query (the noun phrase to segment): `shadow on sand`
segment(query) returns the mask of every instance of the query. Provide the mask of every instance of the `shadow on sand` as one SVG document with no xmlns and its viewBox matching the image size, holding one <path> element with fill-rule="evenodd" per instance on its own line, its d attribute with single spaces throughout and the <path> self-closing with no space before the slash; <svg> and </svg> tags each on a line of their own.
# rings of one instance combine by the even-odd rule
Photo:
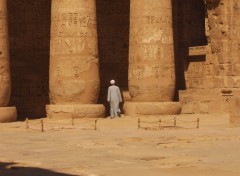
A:
<svg viewBox="0 0 240 176">
<path fill-rule="evenodd" d="M 0 162 L 0 175 L 3 176 L 76 176 L 78 175 L 73 175 L 61 173 L 55 172 L 50 170 L 33 167 L 29 167 L 17 166 L 17 163 L 12 163 Z"/>
</svg>

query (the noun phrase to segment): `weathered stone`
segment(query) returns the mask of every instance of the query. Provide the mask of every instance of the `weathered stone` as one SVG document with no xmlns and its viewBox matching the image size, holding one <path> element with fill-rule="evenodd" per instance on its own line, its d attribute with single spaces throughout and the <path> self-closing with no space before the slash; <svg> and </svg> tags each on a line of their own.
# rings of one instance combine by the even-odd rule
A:
<svg viewBox="0 0 240 176">
<path fill-rule="evenodd" d="M 179 92 L 180 96 L 180 102 L 182 106 L 182 112 L 180 113 L 187 114 L 193 114 L 198 113 L 202 114 L 213 113 L 229 113 L 229 112 L 231 108 L 231 104 L 230 103 L 233 98 L 236 97 L 240 96 L 240 89 L 236 88 L 229 89 L 229 88 L 222 89 L 218 88 L 219 89 L 195 89 L 183 90 Z"/>
<path fill-rule="evenodd" d="M 230 123 L 234 126 L 240 126 L 240 107 L 239 109 L 240 105 L 240 97 L 235 97 L 231 99 L 230 104 Z"/>
<path fill-rule="evenodd" d="M 154 0 L 150 1 L 144 0 L 132 0 L 130 6 L 130 37 L 129 60 L 129 91 L 133 101 L 172 101 L 175 88 L 175 74 L 173 41 L 172 18 L 172 6 L 170 0 Z"/>
<path fill-rule="evenodd" d="M 83 105 L 47 105 L 46 108 L 47 113 L 47 117 L 52 118 L 100 118 L 105 116 L 105 109 L 103 105 L 95 105 L 85 104 Z"/>
<path fill-rule="evenodd" d="M 16 107 L 0 107 L 0 123 L 13 122 L 17 120 L 17 112 Z"/>
<path fill-rule="evenodd" d="M 7 106 L 9 102 L 11 91 L 11 85 L 10 70 L 9 55 L 8 36 L 7 13 L 6 0 L 0 0 L 0 107 L 3 106 Z"/>
<path fill-rule="evenodd" d="M 171 115 L 180 114 L 181 112 L 181 107 L 180 103 L 176 102 L 126 102 L 123 107 L 125 115 L 131 116 L 144 115 Z"/>
<path fill-rule="evenodd" d="M 106 96 L 109 80 L 116 79 L 123 92 L 124 101 L 128 102 L 124 109 L 135 107 L 132 103 L 140 103 L 143 108 L 136 111 L 147 115 L 150 111 L 154 114 L 163 113 L 150 107 L 148 111 L 144 103 L 164 103 L 179 99 L 183 106 L 182 113 L 228 113 L 232 106 L 229 102 L 232 98 L 239 96 L 237 92 L 240 87 L 240 59 L 239 54 L 240 24 L 238 20 L 239 16 L 240 2 L 236 0 L 184 0 L 184 4 L 181 0 L 154 0 L 150 1 L 144 0 L 121 0 L 115 1 L 105 0 L 97 1 L 96 5 L 94 0 L 63 0 L 59 1 L 53 0 L 52 5 L 52 15 L 51 42 L 49 42 L 50 4 L 49 0 L 17 1 L 8 1 L 11 33 L 10 38 L 11 67 L 13 92 L 9 104 L 10 91 L 10 76 L 9 61 L 4 63 L 0 52 L 0 69 L 1 77 L 9 81 L 0 82 L 0 106 L 17 105 L 22 117 L 41 117 L 44 113 L 42 107 L 50 101 L 48 108 L 48 114 L 52 114 L 49 109 L 54 110 L 54 114 L 61 114 L 56 111 L 65 106 L 71 109 L 76 106 L 94 105 L 97 101 L 107 105 Z M 0 40 L 1 51 L 8 51 L 4 29 L 6 12 L 1 11 L 0 18 L 1 25 Z M 50 77 L 48 76 L 49 65 L 48 61 L 49 43 L 51 43 L 50 54 Z M 86 111 L 84 107 L 78 117 L 83 117 Z M 130 34 L 129 30 L 129 9 L 131 5 L 130 25 Z M 101 84 L 101 95 L 98 99 L 99 84 Z M 73 113 L 64 109 L 64 117 L 68 111 L 70 117 Z M 99 79 L 99 66 L 100 64 L 101 83 Z M 174 96 L 175 84 L 175 75 L 177 88 Z M 178 90 L 184 90 L 179 93 L 181 97 L 178 97 Z M 227 93 L 229 89 L 233 93 Z M 99 114 L 103 114 L 100 109 Z"/>
<path fill-rule="evenodd" d="M 240 2 L 236 0 L 206 0 L 205 3 L 206 13 L 207 11 L 205 23 L 206 25 L 205 31 L 207 39 L 207 45 L 209 48 L 204 52 L 206 44 L 202 46 L 202 50 L 198 51 L 199 47 L 194 46 L 190 47 L 190 55 L 197 55 L 205 53 L 206 57 L 192 57 L 186 65 L 185 74 L 186 88 L 188 89 L 179 92 L 179 98 L 182 105 L 182 113 L 229 113 L 233 105 L 231 102 L 237 97 L 239 96 L 240 86 L 238 63 L 239 63 L 239 39 L 240 23 L 238 23 L 239 13 Z M 232 93 L 228 93 L 227 89 Z"/>
<path fill-rule="evenodd" d="M 210 49 L 209 46 L 197 46 L 193 47 L 189 47 L 189 56 L 194 56 L 205 55 L 210 53 Z"/>
<path fill-rule="evenodd" d="M 130 4 L 130 35 L 129 58 L 129 91 L 132 102 L 124 103 L 124 113 L 128 115 L 135 115 L 139 114 L 144 115 L 152 115 L 175 114 L 180 113 L 180 104 L 171 102 L 173 99 L 175 88 L 175 74 L 174 53 L 173 40 L 172 17 L 172 4 L 170 0 L 166 0 L 162 1 L 158 0 L 149 1 L 145 0 L 132 0 Z"/>
<path fill-rule="evenodd" d="M 95 0 L 61 0 L 63 1 L 56 0 L 52 0 L 52 15 L 51 32 L 50 65 L 50 78 L 49 82 L 50 90 L 50 100 L 51 104 L 61 105 L 68 105 L 77 106 L 86 104 L 93 104 L 97 102 L 99 94 L 99 71 L 98 48 L 97 37 L 96 14 L 96 7 Z M 83 110 L 83 113 L 90 112 Z M 88 108 L 95 107 L 92 105 Z M 47 109 L 51 110 L 52 108 Z M 101 110 L 100 114 L 102 114 Z"/>
<path fill-rule="evenodd" d="M 9 51 L 8 34 L 8 30 L 7 9 L 7 1 L 5 0 L 0 0 L 0 122 L 8 122 L 15 121 L 17 116 L 15 107 L 6 107 L 9 103 L 10 96 L 11 92 L 11 87 L 10 68 Z"/>
</svg>

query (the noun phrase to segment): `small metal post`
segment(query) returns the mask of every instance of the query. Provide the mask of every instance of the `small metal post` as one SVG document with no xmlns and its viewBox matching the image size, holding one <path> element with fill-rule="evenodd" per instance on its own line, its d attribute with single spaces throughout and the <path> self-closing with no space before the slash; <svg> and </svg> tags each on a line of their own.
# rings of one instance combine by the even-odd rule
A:
<svg viewBox="0 0 240 176">
<path fill-rule="evenodd" d="M 41 131 L 44 132 L 44 126 L 43 119 L 41 119 Z"/>
<path fill-rule="evenodd" d="M 99 120 L 95 120 L 95 126 L 94 130 L 97 130 L 97 121 Z"/>
<path fill-rule="evenodd" d="M 197 127 L 195 128 L 199 128 L 199 124 L 200 120 L 198 117 L 197 122 Z"/>
<path fill-rule="evenodd" d="M 26 129 L 28 130 L 29 129 L 29 125 L 28 118 L 26 118 L 25 122 L 26 120 Z"/>
</svg>

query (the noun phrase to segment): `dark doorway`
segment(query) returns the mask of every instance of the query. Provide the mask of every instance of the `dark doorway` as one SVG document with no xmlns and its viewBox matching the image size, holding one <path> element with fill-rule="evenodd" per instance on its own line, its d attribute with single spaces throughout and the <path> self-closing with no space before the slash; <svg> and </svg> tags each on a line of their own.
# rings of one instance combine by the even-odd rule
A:
<svg viewBox="0 0 240 176">
<path fill-rule="evenodd" d="M 12 95 L 10 104 L 17 107 L 19 121 L 27 117 L 34 118 L 45 117 L 45 105 L 49 103 L 48 96 L 48 88 L 49 66 L 50 33 L 51 5 L 51 1 L 47 0 L 8 0 L 8 10 L 9 32 L 9 42 L 11 66 L 12 90 Z"/>
<path fill-rule="evenodd" d="M 186 85 L 185 81 L 184 72 L 187 66 L 190 61 L 188 54 L 188 47 L 207 45 L 207 41 L 205 33 L 205 5 L 203 0 L 184 0 L 184 2 L 181 0 L 172 0 L 173 12 L 173 18 L 174 40 L 175 55 L 176 77 L 176 87 L 175 100 L 179 99 L 178 95 L 178 91 L 186 89 Z"/>
</svg>

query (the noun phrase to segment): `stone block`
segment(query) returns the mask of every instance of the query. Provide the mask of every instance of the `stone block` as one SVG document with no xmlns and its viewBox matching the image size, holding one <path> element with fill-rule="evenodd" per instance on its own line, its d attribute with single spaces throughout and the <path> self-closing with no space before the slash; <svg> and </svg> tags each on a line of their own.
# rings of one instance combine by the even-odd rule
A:
<svg viewBox="0 0 240 176">
<path fill-rule="evenodd" d="M 0 123 L 11 122 L 12 122 L 16 121 L 17 117 L 17 112 L 16 107 L 0 107 Z"/>
<path fill-rule="evenodd" d="M 195 114 L 216 113 L 229 113 L 230 103 L 233 98 L 240 96 L 240 89 L 235 88 L 229 89 L 224 88 L 222 89 L 192 89 L 179 91 L 180 102 L 182 106 L 182 114 L 197 113 Z"/>
<path fill-rule="evenodd" d="M 234 126 L 240 126 L 240 97 L 234 97 L 236 98 L 232 98 L 230 102 L 230 123 Z"/>
<path fill-rule="evenodd" d="M 57 118 L 57 119 L 68 118 L 101 118 L 105 117 L 105 108 L 103 105 L 93 104 L 83 104 L 79 105 L 47 105 L 46 108 L 47 113 L 47 117 L 52 119 Z"/>
<path fill-rule="evenodd" d="M 180 114 L 181 112 L 181 107 L 180 103 L 176 102 L 126 102 L 123 108 L 125 115 L 129 116 L 144 115 L 173 115 Z"/>
</svg>

